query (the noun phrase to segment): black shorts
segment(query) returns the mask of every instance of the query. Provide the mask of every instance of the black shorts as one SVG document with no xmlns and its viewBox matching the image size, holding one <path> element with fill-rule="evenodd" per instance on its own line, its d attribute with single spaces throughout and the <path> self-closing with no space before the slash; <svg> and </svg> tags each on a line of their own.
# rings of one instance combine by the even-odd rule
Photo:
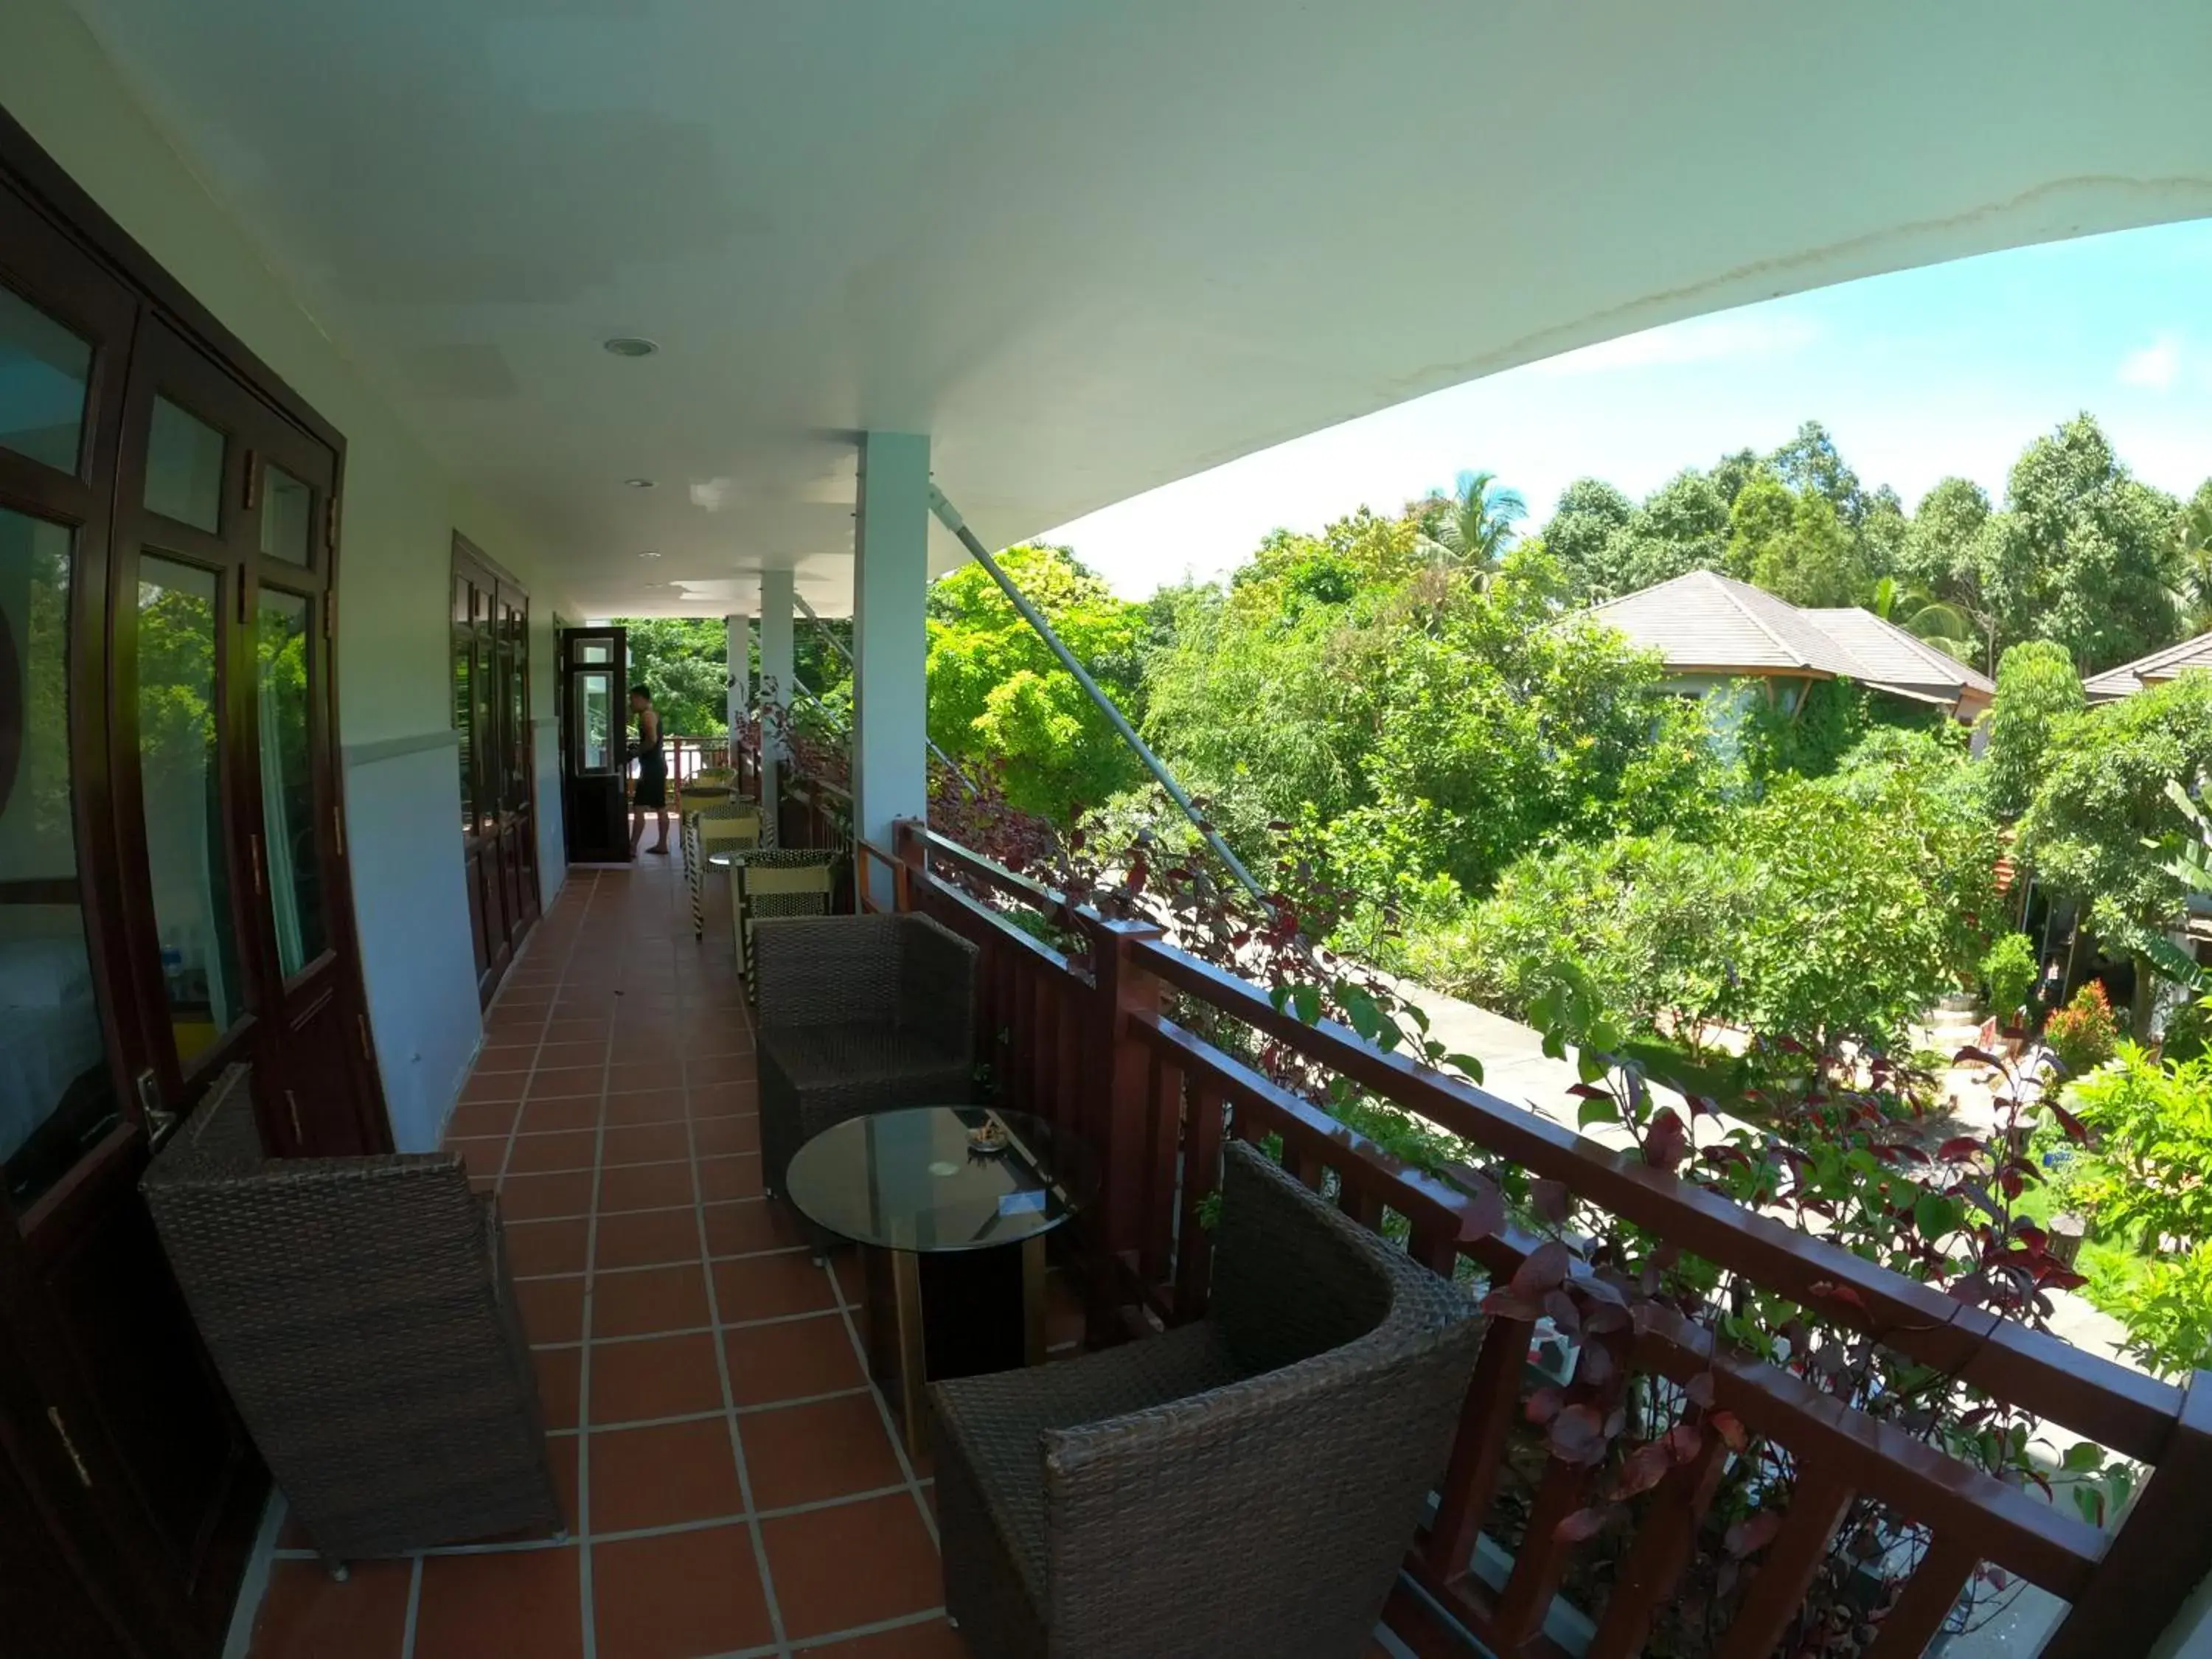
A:
<svg viewBox="0 0 2212 1659">
<path fill-rule="evenodd" d="M 632 799 L 633 808 L 642 810 L 665 810 L 666 804 L 666 770 L 665 759 L 657 753 L 641 757 Z"/>
</svg>

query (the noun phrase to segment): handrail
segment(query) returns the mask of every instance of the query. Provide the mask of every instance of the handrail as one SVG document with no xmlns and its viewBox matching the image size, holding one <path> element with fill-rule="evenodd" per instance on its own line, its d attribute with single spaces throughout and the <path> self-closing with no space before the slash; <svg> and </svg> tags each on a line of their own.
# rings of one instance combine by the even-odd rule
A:
<svg viewBox="0 0 2212 1659">
<path fill-rule="evenodd" d="M 1923 1530 L 1927 1550 L 1902 1586 L 1878 1651 L 1911 1653 L 1939 1627 L 1978 1563 L 1988 1560 L 2074 1603 L 2045 1652 L 2069 1659 L 2144 1650 L 2212 1563 L 2212 1372 L 2179 1389 L 1954 1298 L 1646 1164 L 1327 1021 L 1304 1024 L 1257 986 L 1165 944 L 1148 924 L 1115 921 L 920 825 L 902 823 L 896 848 L 907 907 L 928 912 L 981 948 L 978 1039 L 1001 1095 L 1094 1142 L 1105 1178 L 1075 1242 L 1109 1301 L 1175 1323 L 1204 1312 L 1211 1246 L 1204 1219 L 1225 1137 L 1279 1140 L 1285 1168 L 1370 1229 L 1402 1217 L 1409 1253 L 1442 1272 L 1470 1260 L 1494 1279 L 1511 1274 L 1540 1242 L 1480 1215 L 1469 1194 L 1389 1155 L 1363 1135 L 1171 1018 L 1165 998 L 1177 994 L 1281 1043 L 1347 1081 L 1687 1251 L 1949 1374 L 1965 1385 L 2154 1468 L 2118 1531 L 2108 1534 L 1787 1371 L 1729 1348 L 1705 1327 L 1655 1304 L 1636 1307 L 1627 1332 L 1584 1339 L 1613 1349 L 1617 1372 L 1711 1386 L 1711 1404 L 1788 1453 L 1796 1494 L 1730 1629 L 1727 1652 L 1765 1652 L 1802 1600 L 1834 1527 L 1856 1498 Z M 1507 1580 L 1493 1586 L 1469 1571 L 1520 1412 L 1531 1324 L 1502 1314 L 1491 1322 L 1432 1518 L 1406 1565 L 1420 1593 L 1498 1651 L 1553 1652 L 1539 1628 L 1577 1547 L 1558 1527 L 1591 1489 L 1583 1469 L 1550 1459 Z M 1719 1474 L 1720 1440 L 1709 1432 L 1699 1456 L 1667 1474 L 1638 1516 L 1591 1652 L 1632 1654 L 1681 1570 Z M 1051 915 L 1090 939 L 1081 964 L 1034 937 L 987 900 L 994 894 Z"/>
<path fill-rule="evenodd" d="M 1333 1021 L 1306 1024 L 1249 982 L 1156 940 L 1133 947 L 1144 965 L 1164 981 L 1409 1109 L 1441 1127 L 1544 1177 L 1563 1181 L 1579 1195 L 1707 1259 L 1867 1333 L 1903 1352 L 2133 1458 L 2156 1460 L 2180 1410 L 2180 1390 L 1876 1266 L 1844 1249 L 1666 1174 L 1480 1088 L 1443 1076 L 1401 1054 L 1386 1053 Z M 1820 1285 L 1849 1290 L 1851 1297 L 1819 1292 Z"/>
<path fill-rule="evenodd" d="M 1861 1486 L 1869 1494 L 1938 1525 L 1970 1523 L 1990 1529 L 1982 1542 L 1983 1557 L 2069 1598 L 2100 1561 L 2108 1541 L 2101 1532 L 1978 1470 L 1966 1469 L 1893 1425 L 1880 1422 L 1771 1366 L 1716 1347 L 1711 1333 L 1664 1308 L 1645 1304 L 1634 1310 L 1637 1367 L 1682 1384 L 1706 1370 L 1715 1372 L 1717 1404 L 1737 1413 L 1752 1431 L 1786 1439 L 1802 1431 L 1874 1455 Z M 1358 1180 L 1346 1161 L 1379 1176 L 1390 1191 L 1389 1206 L 1407 1216 L 1418 1239 L 1424 1224 L 1458 1228 L 1468 1206 L 1464 1195 L 1389 1155 L 1373 1142 L 1170 1021 L 1156 1018 L 1141 1022 L 1141 1035 L 1190 1070 L 1203 1071 L 1242 1106 L 1260 1112 L 1267 1131 L 1284 1135 L 1293 1168 L 1298 1153 L 1329 1152 L 1331 1170 L 1344 1180 Z M 1509 1273 L 1537 1241 L 1477 1238 L 1455 1231 L 1453 1248 L 1497 1275 Z"/>
<path fill-rule="evenodd" d="M 928 851 L 969 875 L 1057 918 L 1073 921 L 1079 912 L 1060 893 L 1030 878 L 1019 874 L 955 841 L 925 828 L 909 825 L 909 829 L 918 829 Z"/>
</svg>

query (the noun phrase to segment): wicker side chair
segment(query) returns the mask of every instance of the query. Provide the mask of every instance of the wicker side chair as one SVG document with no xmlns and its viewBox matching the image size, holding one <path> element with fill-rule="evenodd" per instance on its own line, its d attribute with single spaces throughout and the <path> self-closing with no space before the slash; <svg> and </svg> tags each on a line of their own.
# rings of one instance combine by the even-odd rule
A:
<svg viewBox="0 0 2212 1659">
<path fill-rule="evenodd" d="M 1214 1249 L 1210 1316 L 1169 1334 L 1043 1368 L 942 1382 L 933 1387 L 945 1605 L 976 1659 L 1189 1659 L 1232 1654 L 1283 1659 L 1353 1659 L 1371 1650 L 1372 1631 L 1449 1448 L 1486 1322 L 1462 1291 L 1340 1213 L 1242 1141 L 1230 1143 Z"/>
<path fill-rule="evenodd" d="M 840 854 L 832 849 L 762 848 L 733 862 L 728 872 L 733 931 L 739 970 L 757 1000 L 753 945 L 754 923 L 766 918 L 823 917 L 833 913 Z"/>
<path fill-rule="evenodd" d="M 758 848 L 763 821 L 757 808 L 749 803 L 723 803 L 688 811 L 682 818 L 681 842 L 696 939 L 703 939 L 705 928 L 704 893 L 708 873 L 707 858 L 721 850 L 752 850 Z"/>
<path fill-rule="evenodd" d="M 460 1161 L 449 1154 L 269 1161 L 262 1156 L 246 1066 L 234 1066 L 151 1164 L 141 1185 L 193 1317 L 247 1426 L 308 1539 L 327 1565 L 501 1535 L 550 1536 L 565 1531 L 532 1367 L 506 1263 L 495 1200 L 473 1192 Z"/>
<path fill-rule="evenodd" d="M 847 1119 L 904 1105 L 967 1103 L 973 1098 L 976 947 L 927 917 L 908 914 L 760 920 L 754 926 L 752 955 L 757 985 L 759 1096 L 764 1184 L 781 1195 L 790 1158 L 811 1137 Z"/>
</svg>

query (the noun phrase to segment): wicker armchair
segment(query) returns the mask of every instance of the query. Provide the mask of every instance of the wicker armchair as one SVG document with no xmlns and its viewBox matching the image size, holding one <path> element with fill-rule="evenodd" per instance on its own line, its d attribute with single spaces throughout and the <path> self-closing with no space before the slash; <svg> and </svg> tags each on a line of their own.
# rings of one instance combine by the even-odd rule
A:
<svg viewBox="0 0 2212 1659">
<path fill-rule="evenodd" d="M 495 1199 L 473 1192 L 459 1158 L 442 1155 L 265 1161 L 251 1106 L 248 1067 L 235 1066 L 220 1079 L 205 1103 L 155 1158 L 141 1184 L 166 1250 L 202 1335 L 251 1433 L 312 1545 L 329 1565 L 504 1534 L 552 1535 L 564 1529 L 527 1343 L 518 1319 Z"/>
<path fill-rule="evenodd" d="M 765 1185 L 781 1195 L 789 1159 L 810 1138 L 848 1118 L 904 1105 L 967 1103 L 973 1097 L 975 947 L 933 921 L 911 914 L 760 920 L 753 926 L 752 963 L 757 992 L 760 1120 Z"/>
<path fill-rule="evenodd" d="M 978 1659 L 1092 1659 L 1266 1654 L 1272 1659 L 1356 1659 L 1363 1653 L 1448 1451 L 1485 1322 L 1463 1292 L 1335 1211 L 1243 1142 L 1231 1142 L 1213 1258 L 1211 1313 L 1202 1322 L 1066 1363 L 933 1386 L 945 1607 Z"/>
</svg>

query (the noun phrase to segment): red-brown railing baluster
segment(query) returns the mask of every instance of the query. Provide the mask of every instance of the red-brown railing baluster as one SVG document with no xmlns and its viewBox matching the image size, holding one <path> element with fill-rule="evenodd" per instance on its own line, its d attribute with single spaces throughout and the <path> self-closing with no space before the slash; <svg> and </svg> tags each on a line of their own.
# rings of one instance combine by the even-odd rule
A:
<svg viewBox="0 0 2212 1659">
<path fill-rule="evenodd" d="M 1158 1018 L 1163 993 L 1158 980 L 1139 965 L 1135 947 L 1158 940 L 1160 930 L 1152 924 L 1085 917 L 1083 924 L 1089 937 L 1093 983 L 1085 994 L 1088 1053 L 1095 1056 L 1085 1115 L 1094 1150 L 1101 1156 L 1106 1190 L 1104 1239 L 1108 1249 L 1133 1268 L 1145 1237 L 1146 1173 L 1153 1115 L 1147 1093 L 1152 1051 L 1139 1026 Z"/>
<path fill-rule="evenodd" d="M 1050 1036 L 1053 1018 L 1049 994 L 1043 976 L 1030 963 L 1024 962 L 1023 1001 L 1029 1022 L 1025 1036 L 1030 1112 L 1063 1130 L 1067 1125 L 1053 1091 L 1049 1068 L 1052 1049 Z"/>
<path fill-rule="evenodd" d="M 1431 1571 L 1441 1583 L 1455 1580 L 1468 1572 L 1477 1538 L 1498 1479 L 1512 1425 L 1520 1415 L 1520 1385 L 1534 1329 L 1530 1322 L 1494 1317 L 1488 1326 L 1463 1405 L 1459 1425 L 1441 1487 L 1438 1512 L 1420 1547 Z"/>
<path fill-rule="evenodd" d="M 1210 1275 L 1211 1237 L 1201 1220 L 1201 1209 L 1218 1187 L 1224 1127 L 1224 1103 L 1215 1092 L 1194 1085 L 1190 1091 L 1176 1283 L 1176 1310 L 1179 1321 L 1188 1322 L 1202 1316 L 1206 1308 Z"/>
<path fill-rule="evenodd" d="M 1591 1470 L 1553 1457 L 1547 1461 L 1511 1572 L 1498 1601 L 1493 1633 L 1495 1644 L 1504 1652 L 1515 1652 L 1540 1631 L 1577 1545 L 1557 1535 L 1559 1525 L 1583 1507 L 1595 1483 Z"/>
<path fill-rule="evenodd" d="M 1338 1195 L 1338 1206 L 1344 1213 L 1370 1230 L 1380 1233 L 1382 1230 L 1384 1204 L 1382 1199 L 1362 1182 L 1356 1181 L 1349 1172 L 1340 1168 L 1340 1187 Z"/>
<path fill-rule="evenodd" d="M 1717 1659 L 1770 1659 L 1791 1620 L 1802 1608 L 1834 1531 L 1853 1498 L 1853 1489 L 1839 1476 L 1817 1465 L 1808 1468 L 1801 1462 L 1782 1528 L 1759 1560 L 1737 1613 L 1720 1645 Z"/>
<path fill-rule="evenodd" d="M 1172 1274 L 1178 1160 L 1182 1145 L 1183 1073 L 1158 1052 L 1149 1055 L 1146 1095 L 1146 1191 L 1140 1279 L 1148 1290 L 1166 1286 Z"/>
<path fill-rule="evenodd" d="M 1941 1531 L 1935 1534 L 1917 1566 L 1880 1625 L 1880 1633 L 1864 1659 L 1918 1659 L 1945 1621 L 1980 1560 L 1978 1548 L 1971 1540 L 1957 1540 Z"/>
<path fill-rule="evenodd" d="M 1726 1467 L 1727 1447 L 1719 1436 L 1707 1427 L 1696 1455 L 1672 1469 L 1652 1492 L 1638 1518 L 1636 1538 L 1620 1567 L 1606 1614 L 1583 1659 L 1633 1659 L 1643 1652 L 1653 1615 L 1669 1595 L 1690 1558 L 1698 1530 Z M 1694 1409 L 1687 1421 L 1699 1421 Z"/>
</svg>

